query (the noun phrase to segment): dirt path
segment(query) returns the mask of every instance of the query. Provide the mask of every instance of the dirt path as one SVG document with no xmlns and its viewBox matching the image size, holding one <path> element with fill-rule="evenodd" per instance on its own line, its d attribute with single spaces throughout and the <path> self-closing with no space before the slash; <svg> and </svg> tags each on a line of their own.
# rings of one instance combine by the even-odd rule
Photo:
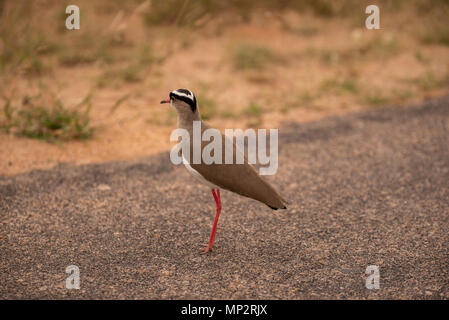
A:
<svg viewBox="0 0 449 320">
<path fill-rule="evenodd" d="M 79 166 L 61 165 L 49 171 L 36 170 L 24 175 L 0 178 L 1 250 L 1 279 L 0 294 L 3 299 L 18 298 L 175 298 L 265 298 L 269 299 L 330 298 L 385 298 L 448 299 L 449 218 L 449 96 L 423 105 L 402 109 L 394 108 L 330 118 L 309 124 L 289 124 L 280 133 L 280 168 L 273 182 L 291 203 L 289 210 L 274 212 L 256 202 L 226 192 L 222 193 L 223 211 L 217 234 L 216 250 L 207 256 L 200 255 L 197 248 L 208 239 L 214 212 L 213 202 L 208 190 L 196 185 L 183 168 L 176 168 L 169 162 L 167 153 L 141 160 Z M 369 264 L 380 267 L 380 290 L 368 290 L 365 286 L 365 269 Z M 73 264 L 80 268 L 81 290 L 65 289 L 66 267 Z"/>
</svg>

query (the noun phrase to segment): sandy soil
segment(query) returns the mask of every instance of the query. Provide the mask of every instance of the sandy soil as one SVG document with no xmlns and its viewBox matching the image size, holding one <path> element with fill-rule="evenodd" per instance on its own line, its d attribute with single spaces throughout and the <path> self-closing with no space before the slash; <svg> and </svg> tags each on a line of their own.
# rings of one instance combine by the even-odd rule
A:
<svg viewBox="0 0 449 320">
<path fill-rule="evenodd" d="M 443 85 L 432 85 L 424 90 L 419 85 L 419 79 L 430 73 L 441 82 L 449 73 L 449 47 L 437 45 L 422 45 L 397 17 L 384 17 L 382 31 L 368 31 L 350 20 L 337 18 L 328 20 L 290 13 L 284 15 L 283 20 L 273 17 L 257 16 L 249 23 L 240 23 L 220 29 L 218 24 L 211 23 L 204 30 L 188 31 L 167 27 L 145 31 L 137 12 L 121 15 L 120 21 L 109 24 L 121 26 L 112 30 L 132 44 L 151 43 L 156 53 L 170 51 L 163 62 L 152 66 L 140 81 L 116 83 L 109 79 L 101 86 L 97 86 L 99 79 L 110 66 L 94 63 L 72 67 L 54 66 L 51 73 L 37 78 L 18 75 L 5 75 L 1 77 L 2 93 L 19 102 L 24 95 L 39 91 L 39 83 L 45 83 L 69 106 L 76 105 L 95 87 L 92 101 L 91 122 L 95 129 L 93 138 L 86 141 L 72 141 L 53 144 L 0 132 L 0 175 L 12 175 L 35 169 L 48 169 L 62 162 L 79 164 L 136 158 L 157 153 L 170 148 L 169 134 L 177 123 L 168 109 L 158 103 L 170 90 L 185 87 L 216 102 L 217 115 L 208 122 L 221 129 L 253 126 L 279 128 L 286 121 L 306 122 L 324 117 L 374 107 L 365 101 L 367 96 L 385 96 L 387 100 L 380 105 L 405 104 L 444 94 L 447 90 Z M 261 44 L 271 49 L 282 58 L 282 63 L 268 65 L 261 70 L 240 71 L 233 68 L 231 52 L 242 41 Z M 331 83 L 345 79 L 355 80 L 358 88 L 352 92 L 345 92 Z M 253 101 L 263 108 L 260 115 L 245 115 L 245 108 Z M 356 52 L 372 42 L 376 44 L 363 56 Z M 309 101 L 298 101 L 298 95 L 311 94 Z M 115 109 L 115 103 L 125 95 L 126 100 Z M 397 50 L 383 45 L 384 41 L 392 44 Z M 233 113 L 231 117 L 223 116 L 226 112 Z M 168 36 L 176 40 L 167 42 Z M 416 57 L 418 52 L 422 59 Z"/>
</svg>

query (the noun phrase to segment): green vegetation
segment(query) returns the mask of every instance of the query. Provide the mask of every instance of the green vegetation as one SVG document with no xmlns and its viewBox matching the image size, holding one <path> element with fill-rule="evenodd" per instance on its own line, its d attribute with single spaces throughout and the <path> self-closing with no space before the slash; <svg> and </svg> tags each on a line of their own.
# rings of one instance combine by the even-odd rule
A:
<svg viewBox="0 0 449 320">
<path fill-rule="evenodd" d="M 203 93 L 201 93 L 197 96 L 198 102 L 199 107 L 201 111 L 201 116 L 203 120 L 209 120 L 217 115 L 217 105 L 215 100 L 207 95 L 204 91 Z"/>
<path fill-rule="evenodd" d="M 142 45 L 137 51 L 137 52 L 132 58 L 130 63 L 124 68 L 119 73 L 121 78 L 126 82 L 137 82 L 142 80 L 142 73 L 149 69 L 156 60 L 152 53 L 151 49 L 146 45 Z"/>
<path fill-rule="evenodd" d="M 90 54 L 85 52 L 81 52 L 75 51 L 77 52 L 69 51 L 71 52 L 62 53 L 59 58 L 59 63 L 63 66 L 69 67 L 73 67 L 82 64 L 87 64 L 95 62 L 97 60 L 97 56 L 93 54 Z"/>
<path fill-rule="evenodd" d="M 232 59 L 235 69 L 240 70 L 263 70 L 269 64 L 278 63 L 283 60 L 275 52 L 268 48 L 263 46 L 249 43 L 240 43 L 235 47 L 233 54 Z"/>
<path fill-rule="evenodd" d="M 394 89 L 392 93 L 394 102 L 397 103 L 401 103 L 413 97 L 414 95 L 413 91 L 412 91 L 408 89 Z"/>
<path fill-rule="evenodd" d="M 356 80 L 347 78 L 341 80 L 333 78 L 332 78 L 325 80 L 321 85 L 321 90 L 323 91 L 335 93 L 339 94 L 342 93 L 350 93 L 352 94 L 357 93 L 358 89 L 357 85 Z"/>
<path fill-rule="evenodd" d="M 161 64 L 171 54 L 175 59 L 184 54 L 186 59 L 177 61 L 191 66 L 179 68 L 182 72 L 204 67 L 213 77 L 199 77 L 192 72 L 192 85 L 201 79 L 208 82 L 204 88 L 200 88 L 198 97 L 203 119 L 246 117 L 253 125 L 262 121 L 263 107 L 252 102 L 247 105 L 232 105 L 230 110 L 219 108 L 221 95 L 211 96 L 210 83 L 217 81 L 216 72 L 224 71 L 220 86 L 236 90 L 233 86 L 224 86 L 235 80 L 247 80 L 245 84 L 266 96 L 257 100 L 267 106 L 267 111 L 287 113 L 294 108 L 322 109 L 329 106 L 360 104 L 375 106 L 407 100 L 415 94 L 428 95 L 427 91 L 447 86 L 449 81 L 438 73 L 438 56 L 445 48 L 437 48 L 435 56 L 427 45 L 449 46 L 449 26 L 445 19 L 449 14 L 449 1 L 403 0 L 385 0 L 378 4 L 386 16 L 380 31 L 364 32 L 365 3 L 354 0 L 258 0 L 175 0 L 153 1 L 135 0 L 125 3 L 119 0 L 101 1 L 97 4 L 82 6 L 82 30 L 69 31 L 64 27 L 66 1 L 59 3 L 60 8 L 48 11 L 56 22 L 42 24 L 39 15 L 44 13 L 22 1 L 0 0 L 0 79 L 2 83 L 1 94 L 11 96 L 15 86 L 19 87 L 20 95 L 25 95 L 28 84 L 42 79 L 73 90 L 68 75 L 71 70 L 59 70 L 65 68 L 79 68 L 88 71 L 82 81 L 97 81 L 97 86 L 124 90 L 119 99 L 111 102 L 111 113 L 120 107 L 133 93 L 129 90 L 138 90 L 142 96 L 158 87 L 165 86 L 170 78 L 172 63 Z M 25 98 L 23 105 L 12 100 L 5 99 L 1 129 L 17 134 L 47 140 L 84 139 L 93 132 L 89 126 L 88 110 L 80 112 L 65 107 L 56 99 L 45 99 Z M 380 93 L 370 91 L 371 81 L 364 73 L 370 66 L 410 52 L 427 71 L 418 77 L 422 69 L 413 64 L 401 85 L 395 86 L 396 78 L 390 77 L 382 88 L 393 88 Z M 264 19 L 269 20 L 270 28 L 281 24 L 287 40 L 296 42 L 276 51 L 275 42 L 263 40 Z M 357 25 L 342 25 L 348 33 L 337 44 L 321 42 L 321 37 L 341 36 L 329 29 L 328 21 L 333 17 L 347 17 L 344 22 L 358 19 Z M 212 39 L 213 52 L 224 59 L 192 59 L 193 45 L 208 37 Z M 158 112 L 150 122 L 165 125 L 174 123 L 173 112 L 167 115 Z M 266 88 L 272 87 L 281 90 L 292 87 L 281 102 L 274 101 L 276 95 Z M 395 13 L 400 11 L 401 24 L 388 26 Z M 406 23 L 418 17 L 423 25 L 416 29 Z M 235 26 L 242 32 L 234 44 L 235 29 L 228 33 L 226 28 Z M 135 18 L 142 19 L 149 28 L 142 27 Z M 207 25 L 207 29 L 198 32 L 190 30 Z M 248 26 L 242 24 L 252 19 L 254 23 Z M 73 72 L 78 80 L 81 72 Z M 305 45 L 298 45 L 298 41 L 303 41 Z M 221 57 L 220 50 L 227 51 Z M 297 71 L 297 80 L 292 75 Z M 338 25 L 339 20 L 330 25 Z"/>
<path fill-rule="evenodd" d="M 315 97 L 311 95 L 309 91 L 304 91 L 304 92 L 296 96 L 295 102 L 291 103 L 292 107 L 310 107 L 313 103 L 313 99 L 314 101 Z"/>
<path fill-rule="evenodd" d="M 10 99 L 6 99 L 3 108 L 3 119 L 0 123 L 0 128 L 5 131 L 13 133 L 20 136 L 44 140 L 48 142 L 52 142 L 79 139 L 86 139 L 92 136 L 93 130 L 89 123 L 90 102 L 90 95 L 85 98 L 82 102 L 72 109 L 66 108 L 60 100 L 54 97 L 46 101 L 53 104 L 50 106 L 44 105 L 45 99 L 40 95 L 35 97 L 25 97 L 20 107 L 13 106 Z M 82 111 L 78 110 L 83 108 L 83 106 L 88 106 Z"/>
<path fill-rule="evenodd" d="M 130 95 L 131 94 L 124 94 L 126 95 L 122 95 L 120 98 L 119 97 L 111 108 L 110 110 L 110 114 L 114 113 L 125 101 L 129 99 Z"/>
<path fill-rule="evenodd" d="M 346 63 L 350 65 L 361 60 L 376 59 L 376 60 L 383 59 L 387 59 L 393 57 L 402 52 L 403 46 L 398 37 L 398 36 L 392 33 L 388 33 L 381 36 L 376 36 L 372 38 L 368 38 L 342 49 L 331 50 L 327 49 L 321 49 L 313 47 L 306 48 L 300 55 L 301 58 L 313 59 L 313 58 L 318 57 L 322 63 L 332 66 L 336 66 L 342 63 Z"/>
<path fill-rule="evenodd" d="M 383 95 L 379 92 L 375 92 L 375 93 L 366 94 L 366 95 L 362 97 L 363 102 L 371 106 L 375 107 L 384 106 L 392 101 L 387 97 Z"/>
<path fill-rule="evenodd" d="M 172 126 L 176 123 L 177 115 L 176 111 L 169 107 L 168 112 L 163 112 L 162 114 L 159 112 L 153 112 L 153 113 L 146 121 L 147 123 L 158 126 Z"/>
<path fill-rule="evenodd" d="M 356 81 L 352 79 L 344 79 L 340 86 L 341 90 L 344 92 L 352 93 L 356 93 L 357 91 L 358 90 Z"/>
<path fill-rule="evenodd" d="M 194 1 L 182 0 L 166 0 L 164 1 L 154 1 L 149 9 L 143 14 L 143 18 L 146 25 L 150 26 L 162 24 L 168 24 L 181 26 L 198 27 L 207 21 L 219 16 L 232 21 L 237 17 L 242 17 L 246 20 L 251 19 L 251 13 L 258 11 L 282 11 L 288 8 L 300 12 L 308 12 L 322 17 L 345 16 L 356 12 L 359 8 L 358 1 L 354 0 L 341 1 L 321 0 L 284 0 L 280 1 L 272 0 L 233 0 L 229 1 L 211 0 L 198 0 Z M 228 16 L 223 16 L 223 12 L 230 12 Z"/>
<path fill-rule="evenodd" d="M 445 87 L 449 85 L 449 74 L 444 75 L 446 76 L 439 77 L 437 78 L 431 70 L 427 70 L 422 76 L 410 79 L 404 79 L 403 81 L 408 84 L 414 85 L 419 89 L 423 91 L 429 91 L 431 90 Z"/>
<path fill-rule="evenodd" d="M 438 88 L 445 86 L 449 84 L 449 82 L 447 78 L 437 79 L 431 71 L 427 71 L 423 76 L 413 80 L 416 82 L 419 88 L 425 91 L 426 91 Z"/>
<path fill-rule="evenodd" d="M 422 43 L 430 45 L 440 45 L 449 46 L 449 24 L 447 23 L 449 14 L 449 1 L 441 0 L 435 0 L 424 5 L 427 7 L 421 8 L 422 12 L 427 12 L 426 16 L 423 17 L 423 21 L 421 23 L 423 27 L 419 35 Z"/>
<path fill-rule="evenodd" d="M 259 126 L 262 122 L 262 118 L 263 108 L 259 105 L 251 101 L 243 111 L 242 115 L 244 115 L 248 120 L 246 124 L 249 127 L 255 127 Z"/>
<path fill-rule="evenodd" d="M 159 63 L 163 60 L 154 56 L 149 46 L 145 45 L 142 45 L 130 53 L 126 63 L 117 68 L 106 70 L 100 77 L 97 82 L 98 87 L 112 86 L 123 83 L 133 83 L 143 81 L 145 73 L 149 73 L 153 64 L 155 63 Z"/>
<path fill-rule="evenodd" d="M 387 34 L 381 37 L 377 37 L 366 42 L 357 49 L 359 54 L 363 56 L 370 54 L 374 54 L 379 57 L 386 58 L 394 55 L 398 53 L 402 50 L 402 46 L 398 38 L 393 34 Z"/>
<path fill-rule="evenodd" d="M 244 113 L 245 115 L 259 117 L 262 113 L 262 107 L 261 107 L 257 104 L 253 102 L 252 102 L 248 104 L 249 105 L 245 108 Z"/>
<path fill-rule="evenodd" d="M 33 33 L 27 29 L 23 32 L 27 34 L 23 37 L 18 37 L 1 29 L 0 32 L 0 39 L 2 39 L 2 47 L 0 51 L 0 71 L 5 72 L 9 71 L 13 72 L 22 71 L 26 74 L 31 75 L 41 75 L 50 70 L 50 68 L 43 60 L 43 56 L 47 55 L 53 51 L 57 50 L 57 46 L 49 42 L 42 35 L 33 35 Z"/>
<path fill-rule="evenodd" d="M 230 109 L 223 111 L 220 115 L 221 117 L 226 118 L 234 118 L 235 116 L 234 112 L 231 110 Z"/>
<path fill-rule="evenodd" d="M 422 35 L 421 39 L 423 43 L 428 44 L 439 44 L 447 46 L 449 46 L 449 28 L 439 28 L 428 32 Z"/>
<path fill-rule="evenodd" d="M 268 72 L 264 72 L 264 70 L 257 70 L 254 72 L 248 72 L 245 76 L 246 80 L 253 83 L 258 84 L 267 84 L 272 83 L 274 79 L 273 74 L 272 74 Z"/>
<path fill-rule="evenodd" d="M 118 44 L 111 35 L 105 35 L 93 30 L 87 30 L 79 34 L 68 34 L 62 41 L 70 39 L 70 42 L 65 44 L 58 53 L 58 60 L 60 65 L 67 67 L 74 67 L 83 64 L 89 64 L 98 61 L 109 65 L 115 59 L 111 53 L 114 46 L 118 46 Z M 64 31 L 71 32 L 66 30 Z"/>
<path fill-rule="evenodd" d="M 416 60 L 420 62 L 420 63 L 427 64 L 429 63 L 429 59 L 425 57 L 423 53 L 419 50 L 415 52 L 415 56 Z"/>
<path fill-rule="evenodd" d="M 322 108 L 317 104 L 317 100 L 320 96 L 320 94 L 312 94 L 307 90 L 300 93 L 292 94 L 292 96 L 287 98 L 285 102 L 283 103 L 279 109 L 280 112 L 284 114 L 288 113 L 292 109 L 301 108 L 310 109 L 314 109 L 318 110 Z"/>
<path fill-rule="evenodd" d="M 214 0 L 198 0 L 194 1 L 184 0 L 167 0 L 163 1 L 153 1 L 148 9 L 143 14 L 143 18 L 146 25 L 151 26 L 164 24 L 171 25 L 194 27 L 200 27 L 209 21 L 219 16 L 222 20 L 235 21 L 239 16 L 245 20 L 251 20 L 251 14 L 257 11 L 264 12 L 281 12 L 287 9 L 296 11 L 302 13 L 310 13 L 316 16 L 325 18 L 338 17 L 350 17 L 358 20 L 364 18 L 364 12 L 363 8 L 372 3 L 355 0 L 346 0 L 342 1 L 328 0 L 260 0 L 256 1 L 252 0 L 232 0 L 228 1 Z M 416 7 L 418 12 L 433 13 L 447 12 L 449 6 L 449 2 L 445 0 L 428 1 L 424 0 L 385 0 L 378 4 L 383 10 L 394 11 L 399 11 L 405 6 L 412 6 Z M 310 29 L 296 30 L 301 34 L 307 35 L 314 34 L 317 30 Z M 359 21 L 359 25 L 363 21 Z"/>
<path fill-rule="evenodd" d="M 41 75 L 50 71 L 49 65 L 45 62 L 43 58 L 58 50 L 59 46 L 55 42 L 49 41 L 47 36 L 42 30 L 31 25 L 29 18 L 32 13 L 31 6 L 25 2 L 20 2 L 10 8 L 7 13 L 0 11 L 0 73 L 13 72 L 22 72 L 28 75 Z M 6 2 L 0 2 L 0 9 L 7 6 Z"/>
</svg>

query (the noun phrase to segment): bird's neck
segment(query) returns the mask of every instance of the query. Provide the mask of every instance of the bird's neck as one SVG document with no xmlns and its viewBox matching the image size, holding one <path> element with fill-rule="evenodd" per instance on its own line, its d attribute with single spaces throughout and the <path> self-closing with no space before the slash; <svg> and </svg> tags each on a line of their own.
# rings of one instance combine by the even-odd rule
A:
<svg viewBox="0 0 449 320">
<path fill-rule="evenodd" d="M 182 128 L 190 130 L 193 126 L 193 122 L 196 121 L 200 121 L 201 119 L 198 110 L 194 111 L 196 112 L 190 112 L 190 111 L 183 113 L 182 114 L 178 113 L 178 128 Z"/>
</svg>

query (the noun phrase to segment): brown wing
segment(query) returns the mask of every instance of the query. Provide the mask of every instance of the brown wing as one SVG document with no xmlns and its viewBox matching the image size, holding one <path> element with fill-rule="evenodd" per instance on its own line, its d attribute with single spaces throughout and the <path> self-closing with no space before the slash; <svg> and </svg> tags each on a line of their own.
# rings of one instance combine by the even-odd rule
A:
<svg viewBox="0 0 449 320">
<path fill-rule="evenodd" d="M 243 164 L 236 164 L 236 159 L 237 149 L 234 141 L 232 144 L 233 148 L 234 164 L 225 164 L 225 137 L 221 134 L 222 142 L 222 164 L 194 164 L 190 162 L 191 167 L 200 173 L 205 179 L 222 188 L 259 201 L 269 206 L 274 209 L 285 208 L 286 202 L 278 193 L 264 178 L 259 175 L 254 167 L 249 164 L 245 156 Z M 202 127 L 202 131 L 210 128 L 203 123 Z M 210 143 L 202 141 L 202 149 Z M 191 155 L 193 151 L 192 144 L 191 144 Z"/>
</svg>

